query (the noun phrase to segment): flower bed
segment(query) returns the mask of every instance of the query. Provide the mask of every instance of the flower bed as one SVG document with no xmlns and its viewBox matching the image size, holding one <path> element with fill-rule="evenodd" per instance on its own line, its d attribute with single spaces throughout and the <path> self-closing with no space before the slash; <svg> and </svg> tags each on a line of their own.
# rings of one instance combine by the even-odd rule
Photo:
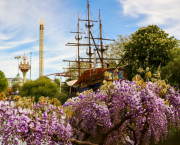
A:
<svg viewBox="0 0 180 145">
<path fill-rule="evenodd" d="M 18 144 L 18 139 L 24 141 L 28 144 L 62 144 L 71 144 L 96 145 L 125 144 L 139 144 L 141 145 L 150 143 L 150 138 L 152 138 L 155 144 L 162 140 L 167 139 L 168 131 L 168 127 L 179 129 L 180 123 L 180 92 L 167 84 L 156 75 L 157 79 L 155 80 L 151 79 L 152 82 L 143 80 L 139 74 L 133 78 L 133 81 L 123 80 L 118 80 L 111 82 L 103 81 L 104 85 L 96 92 L 89 90 L 82 93 L 77 97 L 68 100 L 62 107 L 60 103 L 57 99 L 50 100 L 42 96 L 37 104 L 33 102 L 33 98 L 27 98 L 15 97 L 13 101 L 0 101 L 0 123 L 1 127 L 0 134 L 2 137 L 1 144 Z M 147 68 L 146 78 L 147 80 L 151 78 L 151 74 Z"/>
</svg>

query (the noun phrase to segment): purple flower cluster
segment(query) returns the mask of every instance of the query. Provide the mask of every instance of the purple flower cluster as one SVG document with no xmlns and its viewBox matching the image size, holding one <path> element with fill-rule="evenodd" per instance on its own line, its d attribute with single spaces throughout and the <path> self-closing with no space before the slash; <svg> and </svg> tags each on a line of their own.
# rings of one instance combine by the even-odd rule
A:
<svg viewBox="0 0 180 145">
<path fill-rule="evenodd" d="M 74 97 L 66 101 L 63 105 L 63 107 L 66 107 L 72 105 L 76 102 L 80 100 L 80 98 L 78 97 Z"/>
<path fill-rule="evenodd" d="M 102 87 L 103 89 L 96 92 L 87 91 L 82 93 L 77 97 L 69 99 L 61 108 L 47 103 L 41 103 L 33 104 L 27 108 L 16 107 L 15 102 L 0 101 L 0 134 L 2 138 L 1 140 L 2 144 L 18 144 L 17 139 L 24 141 L 28 144 L 34 144 L 38 145 L 43 144 L 69 144 L 74 143 L 78 140 L 83 142 L 85 141 L 100 145 L 105 144 L 107 145 L 112 144 L 148 144 L 152 137 L 155 143 L 156 143 L 167 138 L 168 131 L 167 127 L 175 127 L 178 129 L 180 125 L 180 92 L 176 91 L 173 87 L 169 87 L 163 97 L 159 95 L 160 90 L 155 83 L 150 82 L 146 82 L 146 87 L 138 86 L 136 82 L 124 80 L 120 81 L 116 81 L 111 84 L 106 83 L 106 86 Z"/>
<path fill-rule="evenodd" d="M 91 93 L 87 93 L 83 96 L 81 93 L 79 97 L 81 99 L 73 104 L 72 105 L 74 112 L 74 114 L 70 121 L 71 124 L 78 127 L 78 128 L 82 128 L 82 126 L 84 130 L 89 132 L 93 135 L 95 136 L 97 131 L 97 125 L 104 127 L 101 129 L 105 130 L 111 126 L 111 121 L 109 117 L 110 115 L 110 113 L 106 104 L 99 99 L 96 98 L 96 94 L 93 92 Z"/>
<path fill-rule="evenodd" d="M 17 138 L 18 139 L 24 141 L 28 144 L 34 144 L 39 145 L 43 143 L 45 144 L 47 143 L 52 145 L 56 143 L 55 142 L 52 138 L 53 134 L 56 134 L 58 137 L 62 138 L 62 141 L 57 142 L 58 144 L 67 143 L 65 144 L 70 144 L 68 140 L 71 136 L 71 127 L 67 120 L 66 122 L 66 117 L 62 108 L 54 106 L 50 104 L 40 103 L 32 105 L 32 109 L 28 109 L 26 108 L 22 109 L 21 107 L 15 108 L 15 103 L 13 102 L 4 101 L 0 101 L 0 134 L 2 138 L 1 142 L 3 143 L 1 144 L 18 144 Z"/>
<path fill-rule="evenodd" d="M 72 101 L 69 105 L 73 105 L 72 106 L 74 113 L 72 118 L 70 119 L 70 123 L 72 127 L 80 131 L 82 128 L 93 135 L 97 135 L 97 127 L 101 125 L 101 133 L 105 132 L 111 127 L 116 125 L 128 115 L 132 115 L 132 117 L 124 122 L 120 127 L 109 134 L 105 144 L 114 144 L 114 142 L 121 142 L 122 144 L 131 143 L 140 144 L 143 139 L 147 144 L 152 136 L 156 144 L 161 139 L 166 139 L 168 132 L 167 127 L 174 125 L 178 127 L 180 123 L 179 113 L 180 115 L 180 94 L 176 92 L 170 87 L 169 92 L 172 92 L 164 96 L 168 99 L 170 104 L 169 106 L 165 104 L 164 99 L 161 98 L 158 93 L 159 90 L 155 84 L 151 82 L 147 82 L 145 88 L 141 88 L 141 86 L 137 86 L 135 82 L 124 80 L 120 81 L 113 82 L 113 87 L 109 85 L 108 89 L 101 90 L 98 92 L 93 92 L 91 93 L 87 92 L 81 93 L 79 97 L 79 101 Z M 78 137 L 78 134 L 74 135 Z M 68 106 L 67 102 L 66 106 Z"/>
</svg>

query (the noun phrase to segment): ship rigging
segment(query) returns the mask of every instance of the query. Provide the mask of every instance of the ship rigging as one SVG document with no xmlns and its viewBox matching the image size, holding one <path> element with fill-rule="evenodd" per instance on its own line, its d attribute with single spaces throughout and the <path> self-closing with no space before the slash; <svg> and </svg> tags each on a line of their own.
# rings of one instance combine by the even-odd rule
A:
<svg viewBox="0 0 180 145">
<path fill-rule="evenodd" d="M 75 33 L 78 35 L 74 38 L 78 41 L 75 43 L 69 42 L 65 45 L 68 46 L 77 46 L 77 52 L 78 52 L 77 56 L 77 60 L 62 60 L 65 62 L 69 62 L 69 68 L 65 68 L 65 69 L 69 69 L 70 77 L 71 80 L 71 70 L 73 69 L 77 69 L 78 71 L 78 80 L 76 81 L 72 81 L 75 83 L 70 85 L 70 89 L 71 91 L 70 94 L 74 94 L 77 92 L 81 92 L 90 89 L 96 90 L 101 86 L 103 79 L 113 80 L 113 77 L 115 74 L 119 76 L 119 79 L 127 79 L 126 73 L 127 72 L 123 69 L 118 68 L 118 72 L 114 73 L 115 68 L 105 68 L 105 62 L 103 61 L 110 60 L 121 60 L 121 63 L 124 58 L 123 59 L 115 58 L 104 58 L 103 52 L 107 50 L 109 46 L 108 45 L 104 45 L 104 41 L 116 41 L 113 39 L 109 39 L 103 38 L 102 33 L 102 27 L 100 9 L 99 10 L 99 20 L 93 20 L 91 16 L 91 20 L 90 18 L 90 11 L 89 0 L 87 0 L 87 19 L 83 19 L 79 18 L 79 12 L 78 15 L 77 32 L 72 32 L 70 33 Z M 96 23 L 99 22 L 99 37 L 94 37 L 93 35 L 93 31 L 94 23 Z M 80 57 L 80 47 L 82 47 L 83 46 L 88 47 L 88 51 L 85 53 L 90 57 Z M 81 74 L 81 69 L 88 69 L 80 67 L 82 62 L 85 63 L 89 63 L 89 69 L 85 71 Z M 87 29 L 87 33 L 83 32 L 85 31 L 80 31 L 80 27 L 79 23 L 81 22 L 85 22 L 85 26 Z M 112 75 L 112 78 L 104 78 L 104 75 L 103 75 L 105 71 L 109 71 Z M 71 68 L 70 66 L 70 62 L 76 62 L 78 67 L 76 68 Z M 80 43 L 81 40 L 82 42 L 82 38 L 84 38 L 89 42 L 87 43 Z M 96 63 L 100 63 L 101 64 L 100 68 L 96 68 Z M 87 36 L 83 37 L 81 36 L 85 34 L 87 34 Z M 94 67 L 92 70 L 92 63 Z M 92 55 L 94 55 L 94 58 L 92 58 Z M 97 55 L 99 57 L 96 57 L 96 53 Z M 120 65 L 118 63 L 118 65 L 116 68 Z M 94 47 L 94 51 L 92 51 L 93 49 Z M 71 90 L 71 88 L 75 88 Z M 88 60 L 86 61 L 83 60 Z"/>
</svg>

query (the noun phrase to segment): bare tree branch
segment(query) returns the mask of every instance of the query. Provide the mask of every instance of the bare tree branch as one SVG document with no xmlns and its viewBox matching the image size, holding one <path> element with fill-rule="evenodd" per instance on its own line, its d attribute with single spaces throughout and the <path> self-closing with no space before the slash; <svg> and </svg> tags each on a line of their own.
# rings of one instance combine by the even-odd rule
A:
<svg viewBox="0 0 180 145">
<path fill-rule="evenodd" d="M 133 115 L 129 115 L 125 117 L 120 121 L 120 122 L 111 127 L 106 131 L 103 133 L 102 132 L 102 137 L 99 143 L 99 145 L 103 145 L 105 138 L 112 132 L 121 126 L 126 120 L 131 119 Z"/>
<path fill-rule="evenodd" d="M 62 138 L 58 137 L 57 134 L 54 133 L 52 137 L 51 135 L 52 140 L 56 141 L 54 142 L 62 141 Z"/>
<path fill-rule="evenodd" d="M 140 144 L 141 145 L 143 144 L 144 140 L 144 138 L 149 128 L 148 118 L 149 116 L 149 111 L 146 116 L 146 119 L 143 130 L 141 131 Z"/>
<path fill-rule="evenodd" d="M 86 141 L 91 135 L 91 133 L 87 131 L 82 128 L 78 129 L 80 128 L 78 127 L 73 123 L 72 124 L 71 123 L 72 127 L 76 128 L 78 130 L 83 133 L 84 133 L 84 137 L 83 137 L 82 141 Z M 81 121 L 80 120 L 80 122 L 81 122 Z M 79 124 L 80 126 L 80 123 Z"/>
<path fill-rule="evenodd" d="M 124 140 L 131 145 L 133 145 L 131 143 L 126 140 L 123 134 L 122 135 Z"/>
<path fill-rule="evenodd" d="M 91 135 L 92 134 L 86 131 L 82 128 L 78 131 L 80 131 L 84 133 L 84 136 L 82 141 L 86 141 Z"/>
<path fill-rule="evenodd" d="M 78 145 L 97 145 L 99 144 L 95 144 L 85 141 L 79 141 L 75 139 L 71 139 L 73 138 L 67 140 L 70 141 L 72 143 L 74 143 Z M 62 141 L 62 138 L 57 136 L 57 134 L 53 134 L 53 136 L 51 136 L 54 141 L 57 142 Z"/>
<path fill-rule="evenodd" d="M 75 139 L 70 139 L 68 140 L 72 143 L 74 143 L 78 145 L 97 145 L 99 144 L 95 144 L 85 141 L 79 141 Z"/>
<path fill-rule="evenodd" d="M 131 126 L 127 125 L 128 128 L 132 131 L 133 131 L 133 134 L 135 142 L 134 145 L 137 145 L 137 141 L 138 143 L 136 133 L 135 131 Z"/>
</svg>

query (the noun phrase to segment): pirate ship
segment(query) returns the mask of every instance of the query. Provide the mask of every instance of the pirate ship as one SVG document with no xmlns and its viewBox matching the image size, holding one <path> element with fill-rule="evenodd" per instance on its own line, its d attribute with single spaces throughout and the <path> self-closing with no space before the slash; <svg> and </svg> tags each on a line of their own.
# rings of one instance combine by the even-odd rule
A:
<svg viewBox="0 0 180 145">
<path fill-rule="evenodd" d="M 128 79 L 126 74 L 126 70 L 118 67 L 120 64 L 125 58 L 121 59 L 117 58 L 104 58 L 103 53 L 107 50 L 109 46 L 108 45 L 104 45 L 104 41 L 116 41 L 113 39 L 105 39 L 102 35 L 103 30 L 102 28 L 100 10 L 99 8 L 99 20 L 92 20 L 92 16 L 90 16 L 90 11 L 89 0 L 87 0 L 87 12 L 86 19 L 83 19 L 79 18 L 79 12 L 78 14 L 78 18 L 77 31 L 75 32 L 70 32 L 78 34 L 75 36 L 76 42 L 74 43 L 67 42 L 66 46 L 76 46 L 78 54 L 77 55 L 77 60 L 72 60 L 74 61 L 68 60 L 64 60 L 62 61 L 69 62 L 69 67 L 71 62 L 75 62 L 79 65 L 78 66 L 77 68 L 71 67 L 65 69 L 69 69 L 70 77 L 71 79 L 71 70 L 76 69 L 78 70 L 78 80 L 73 80 L 67 83 L 70 87 L 70 97 L 75 96 L 77 92 L 82 92 L 87 90 L 92 89 L 95 91 L 100 88 L 104 79 L 112 82 L 115 77 L 118 77 L 118 79 Z M 106 63 L 107 60 L 114 60 L 116 61 L 121 60 L 121 62 L 114 68 L 109 68 L 109 63 Z M 93 32 L 94 23 L 96 23 L 99 22 L 99 37 L 94 37 Z M 80 47 L 83 47 L 87 47 L 87 51 L 86 54 L 90 57 L 80 57 Z M 79 22 L 85 22 L 84 24 L 87 30 L 86 33 L 84 31 L 80 31 L 80 27 Z M 88 70 L 86 70 L 87 68 L 82 68 L 80 64 L 82 63 L 86 63 L 90 65 L 89 66 Z M 88 43 L 83 43 L 79 41 L 82 41 L 82 38 L 86 39 L 86 42 L 88 41 Z M 109 76 L 104 76 L 105 71 L 109 72 Z M 99 63 L 101 67 L 97 68 L 95 65 Z M 81 74 L 79 70 L 84 69 L 84 72 Z M 83 37 L 82 37 L 85 33 L 86 35 L 87 36 Z M 92 69 L 92 65 L 93 63 L 93 67 Z M 91 57 L 94 56 L 94 58 Z M 86 60 L 88 61 L 83 61 Z M 107 66 L 104 65 L 106 64 Z"/>
</svg>

